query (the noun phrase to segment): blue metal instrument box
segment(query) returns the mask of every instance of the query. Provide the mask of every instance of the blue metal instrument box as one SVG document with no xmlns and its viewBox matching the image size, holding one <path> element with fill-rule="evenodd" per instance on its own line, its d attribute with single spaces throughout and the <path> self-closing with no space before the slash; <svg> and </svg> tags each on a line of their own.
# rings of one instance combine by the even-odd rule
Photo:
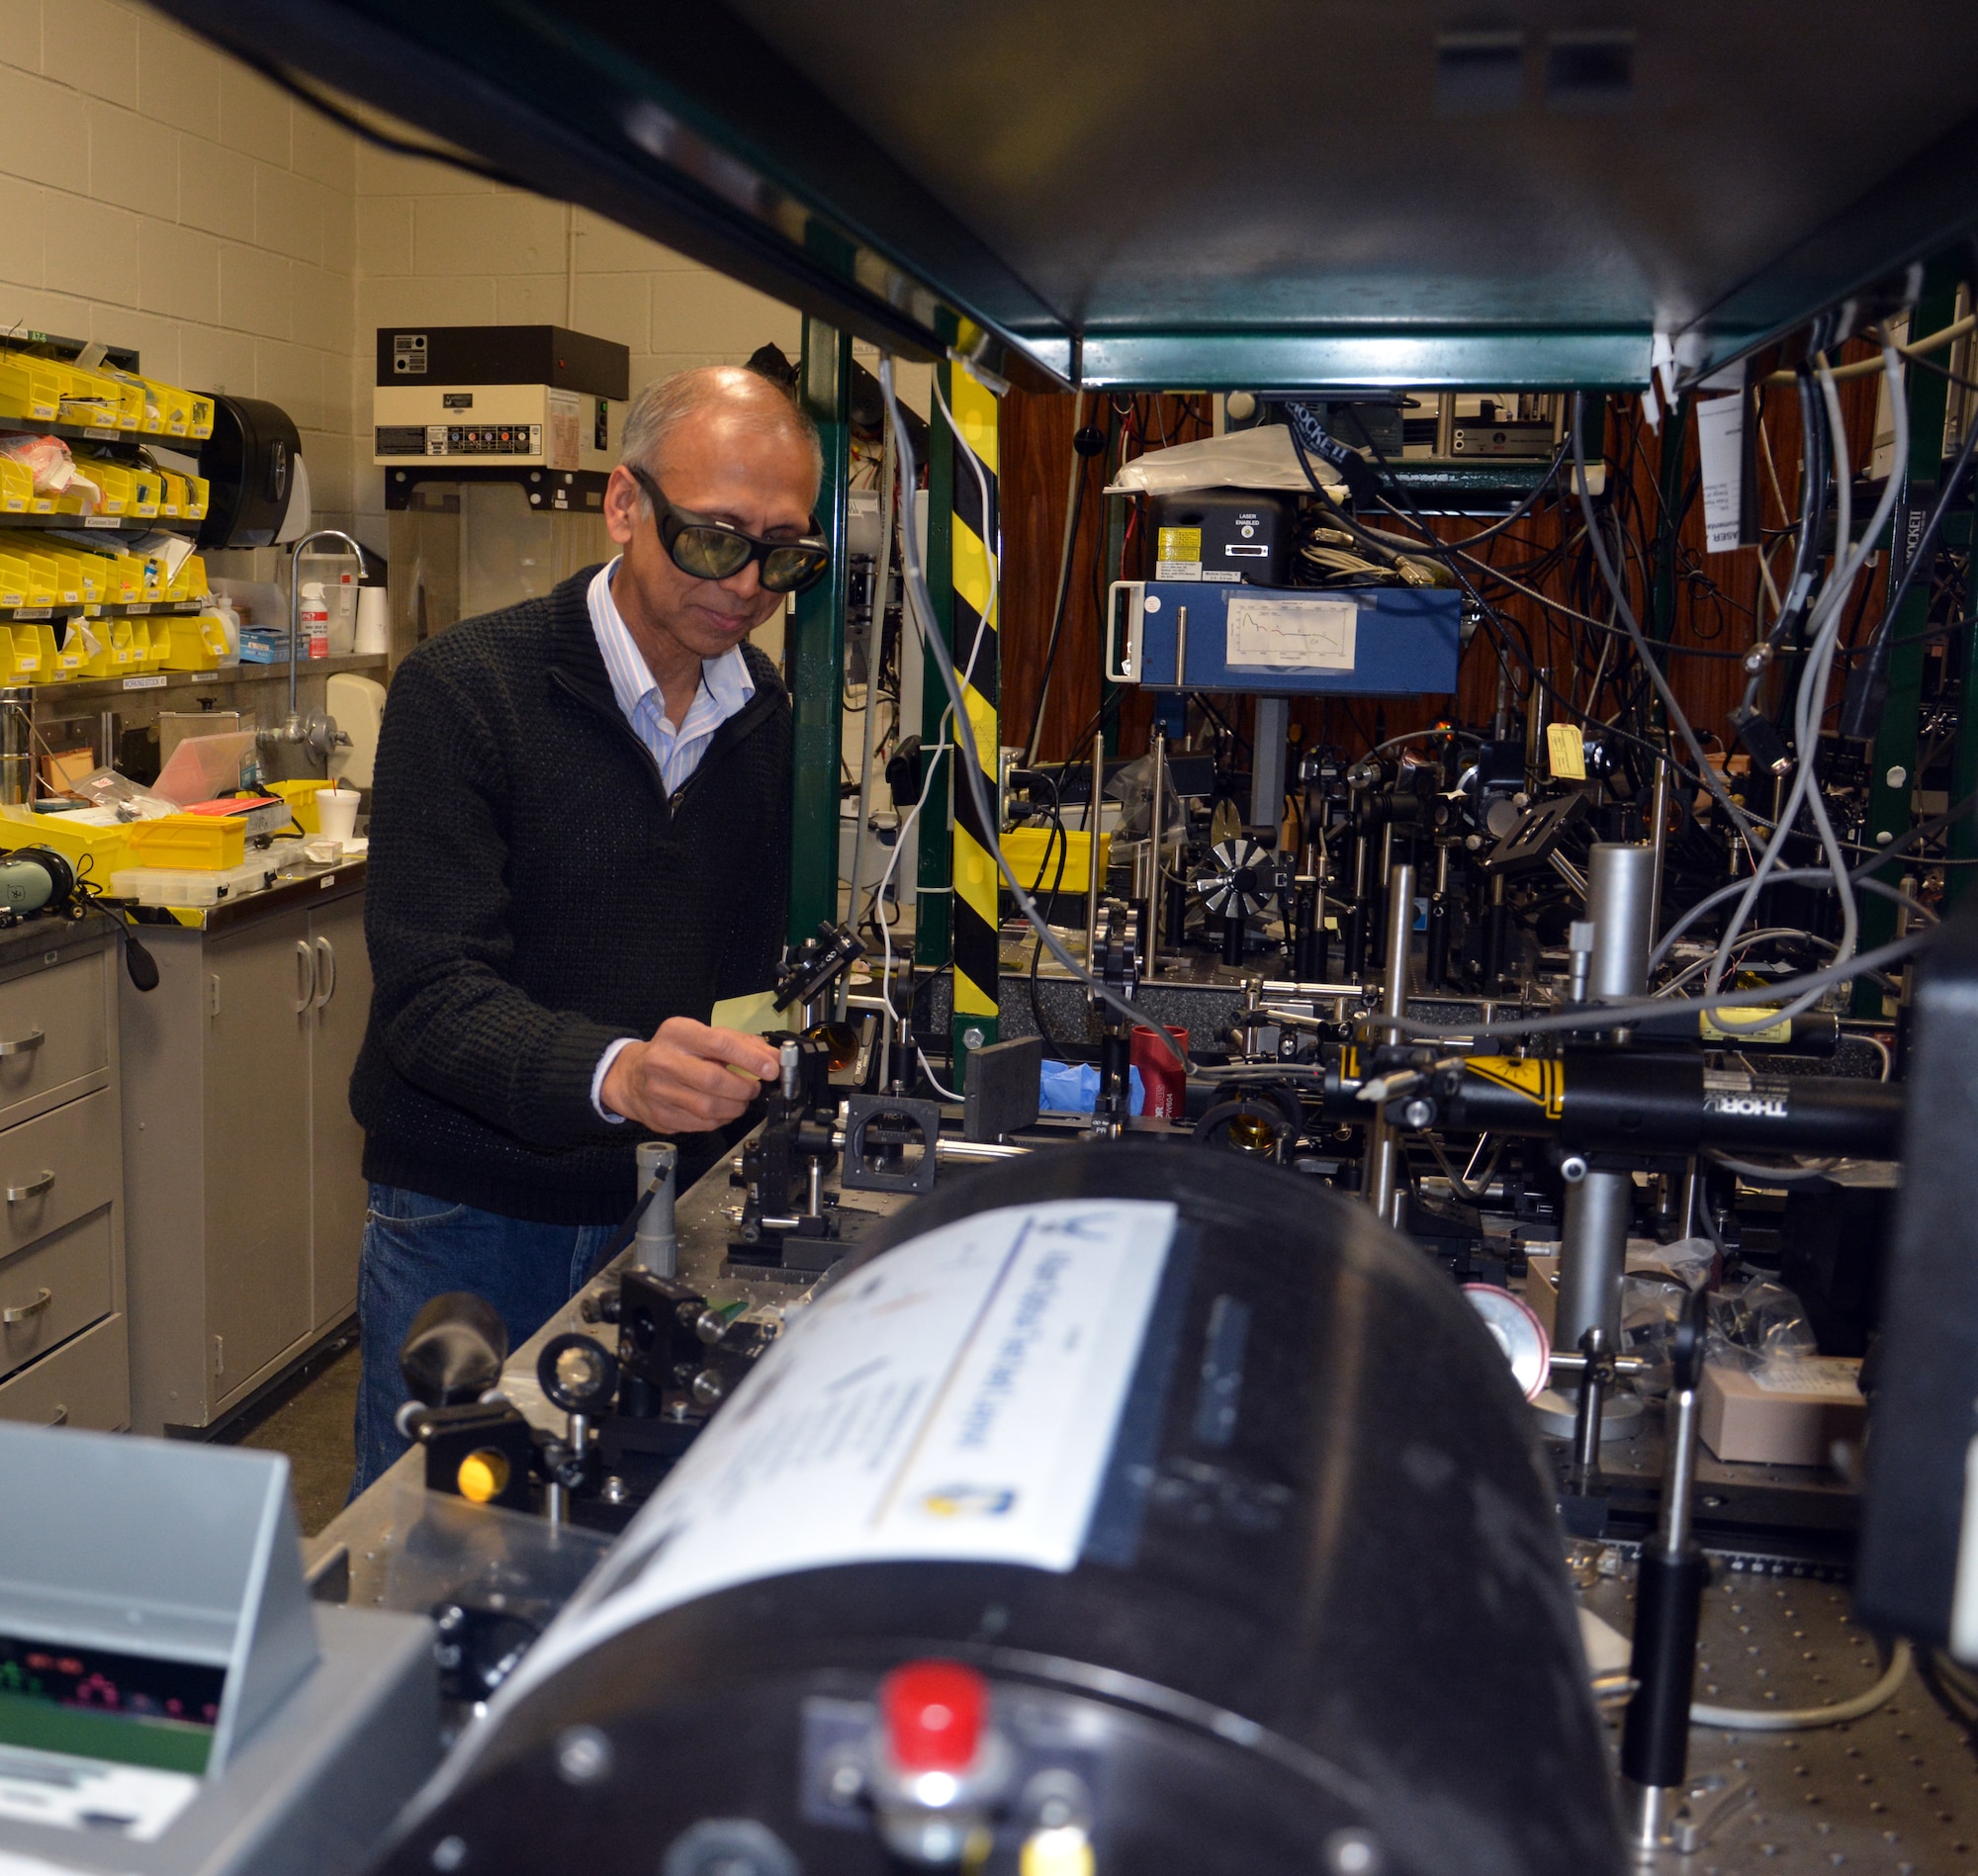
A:
<svg viewBox="0 0 1978 1876">
<path fill-rule="evenodd" d="M 1239 584 L 1157 581 L 1115 581 L 1109 599 L 1106 671 L 1114 681 L 1156 688 L 1270 695 L 1394 695 L 1455 692 L 1461 644 L 1461 594 L 1454 589 L 1395 587 L 1332 588 L 1270 588 Z"/>
</svg>

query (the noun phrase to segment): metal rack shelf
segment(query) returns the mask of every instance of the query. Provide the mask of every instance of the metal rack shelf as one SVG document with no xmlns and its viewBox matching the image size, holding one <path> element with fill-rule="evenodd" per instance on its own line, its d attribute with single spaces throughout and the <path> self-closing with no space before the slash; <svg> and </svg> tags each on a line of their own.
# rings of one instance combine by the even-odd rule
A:
<svg viewBox="0 0 1978 1876">
<path fill-rule="evenodd" d="M 196 456 L 207 439 L 173 435 L 167 432 L 126 429 L 120 426 L 88 426 L 57 422 L 45 422 L 26 417 L 0 413 L 0 434 L 26 434 L 56 437 L 65 440 L 160 447 L 180 454 Z"/>
<path fill-rule="evenodd" d="M 1658 330 L 1693 376 L 1849 303 L 1867 317 L 1914 258 L 1945 250 L 1978 223 L 1968 128 L 1978 110 L 1978 11 L 1957 0 L 1892 0 L 1869 33 L 1821 32 L 1788 0 L 1714 9 L 1637 9 L 1632 24 L 1588 31 L 1537 17 L 1478 36 L 1433 10 L 1368 8 L 1337 0 L 1259 0 L 1232 16 L 1172 0 L 1057 11 L 1046 49 L 1031 12 L 949 0 L 821 9 L 807 0 L 742 0 L 690 11 L 522 0 L 490 12 L 429 0 L 166 0 L 167 11 L 222 43 L 338 87 L 474 152 L 553 200 L 574 200 L 864 338 L 925 358 L 957 346 L 1005 376 L 1117 388 L 1606 388 L 1644 385 Z M 1203 90 L 1210 71 L 1244 73 L 1240 108 Z"/>
<path fill-rule="evenodd" d="M 107 697 L 136 690 L 174 690 L 266 681 L 287 682 L 290 668 L 287 661 L 271 664 L 244 663 L 204 671 L 161 671 L 117 678 L 98 678 L 19 686 L 13 694 L 37 701 Z M 328 675 L 343 672 L 383 671 L 390 662 L 387 654 L 362 654 L 297 662 L 299 675 Z"/>
<path fill-rule="evenodd" d="M 201 520 L 190 520 L 174 517 L 86 516 L 78 514 L 32 514 L 0 513 L 0 528 L 13 530 L 57 531 L 73 533 L 109 534 L 134 536 L 157 532 L 196 533 L 203 524 Z"/>
</svg>

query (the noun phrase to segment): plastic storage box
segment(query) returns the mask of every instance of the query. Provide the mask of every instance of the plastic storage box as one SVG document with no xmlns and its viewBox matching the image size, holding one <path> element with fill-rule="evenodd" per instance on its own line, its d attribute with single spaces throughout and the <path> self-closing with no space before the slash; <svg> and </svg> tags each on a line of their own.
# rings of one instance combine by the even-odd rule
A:
<svg viewBox="0 0 1978 1876">
<path fill-rule="evenodd" d="M 245 858 L 245 823 L 238 819 L 173 815 L 131 825 L 132 853 L 143 868 L 176 867 L 197 871 L 220 871 L 241 865 Z"/>
</svg>

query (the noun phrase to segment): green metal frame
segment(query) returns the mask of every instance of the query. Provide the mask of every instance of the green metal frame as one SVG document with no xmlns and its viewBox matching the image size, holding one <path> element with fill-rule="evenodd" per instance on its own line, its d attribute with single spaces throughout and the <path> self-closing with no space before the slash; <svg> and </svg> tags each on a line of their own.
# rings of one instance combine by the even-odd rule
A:
<svg viewBox="0 0 1978 1876">
<path fill-rule="evenodd" d="M 838 917 L 844 629 L 849 596 L 849 564 L 844 550 L 847 528 L 850 452 L 851 335 L 814 318 L 805 319 L 799 385 L 802 405 L 818 428 L 825 465 L 816 509 L 833 549 L 829 576 L 797 596 L 788 628 L 792 638 L 786 665 L 792 678 L 793 758 L 788 937 L 794 945 Z"/>
<path fill-rule="evenodd" d="M 1129 309 L 1057 304 L 1009 259 L 1003 232 L 967 220 L 839 97 L 807 36 L 752 26 L 747 10 L 664 0 L 636 9 L 611 0 L 163 0 L 178 20 L 266 66 L 310 75 L 452 141 L 537 193 L 589 207 L 856 335 L 917 358 L 943 357 L 953 344 L 1002 377 L 1112 388 L 1626 388 L 1646 382 L 1656 298 L 1636 246 L 1662 255 L 1667 231 L 1656 191 L 1612 181 L 1613 251 L 1581 266 L 1539 263 L 1529 294 L 1514 295 L 1498 275 L 1418 278 L 1344 259 L 1319 274 L 1334 291 L 1311 309 L 1307 257 L 1246 271 L 1177 265 Z M 1977 224 L 1973 123 L 1943 119 L 1927 143 L 1906 143 L 1887 107 L 1874 129 L 1897 160 L 1866 188 L 1846 196 L 1833 179 L 1804 205 L 1803 230 L 1725 291 L 1708 265 L 1661 297 L 1696 300 L 1676 346 L 1687 372 L 1701 374 L 1844 304 L 1871 305 L 1916 255 L 1940 250 Z M 908 35 L 916 74 L 955 72 L 963 98 L 976 66 L 966 58 L 928 62 L 931 48 L 976 44 L 961 0 L 930 0 Z M 1170 101 L 1156 66 L 1120 79 L 1119 110 L 1158 118 Z M 1375 69 L 1402 26 L 1357 40 L 1339 9 L 1355 56 Z M 1747 124 L 1789 157 L 1790 137 L 1755 104 Z M 1799 111 L 1791 134 L 1823 136 L 1821 115 Z M 940 88 L 918 101 L 922 119 L 943 120 Z M 1543 149 L 1549 119 L 1523 119 Z M 1145 15 L 1143 35 L 1159 40 L 1158 14 Z M 1583 239 L 1583 225 L 1569 215 L 1559 226 Z"/>
<path fill-rule="evenodd" d="M 1873 846 L 1900 839 L 1912 826 L 1926 646 L 1923 642 L 1931 601 L 1932 580 L 1919 576 L 1893 622 L 1886 698 L 1872 748 L 1866 839 Z M 1904 551 L 1890 551 L 1887 574 L 1891 597 L 1908 563 L 1909 551 L 1936 497 L 1942 466 L 1942 444 L 1949 387 L 1936 373 L 1911 369 L 1906 392 L 1910 429 L 1908 462 L 1895 467 L 1902 481 L 1891 522 L 1891 537 Z M 1954 317 L 1958 276 L 1956 266 L 1936 261 L 1927 271 L 1924 292 L 1917 305 L 1912 330 L 1934 331 Z M 1878 896 L 1862 896 L 1859 906 L 1859 943 L 1864 950 L 1886 942 L 1895 937 L 1899 907 Z M 1850 1006 L 1857 1017 L 1882 1016 L 1884 992 L 1872 978 L 1854 982 Z M 1959 739 L 1964 746 L 1973 742 L 1973 721 L 1967 715 Z"/>
</svg>

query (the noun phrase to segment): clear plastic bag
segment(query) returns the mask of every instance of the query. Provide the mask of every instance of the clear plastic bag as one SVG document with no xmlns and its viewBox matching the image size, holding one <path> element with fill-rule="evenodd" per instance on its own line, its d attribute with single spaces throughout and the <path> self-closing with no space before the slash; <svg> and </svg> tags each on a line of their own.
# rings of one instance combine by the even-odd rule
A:
<svg viewBox="0 0 1978 1876">
<path fill-rule="evenodd" d="M 1751 1373 L 1774 1358 L 1816 1354 L 1818 1341 L 1797 1295 L 1780 1285 L 1754 1278 L 1739 1288 L 1722 1290 L 1710 1295 L 1707 1361 Z"/>
</svg>

